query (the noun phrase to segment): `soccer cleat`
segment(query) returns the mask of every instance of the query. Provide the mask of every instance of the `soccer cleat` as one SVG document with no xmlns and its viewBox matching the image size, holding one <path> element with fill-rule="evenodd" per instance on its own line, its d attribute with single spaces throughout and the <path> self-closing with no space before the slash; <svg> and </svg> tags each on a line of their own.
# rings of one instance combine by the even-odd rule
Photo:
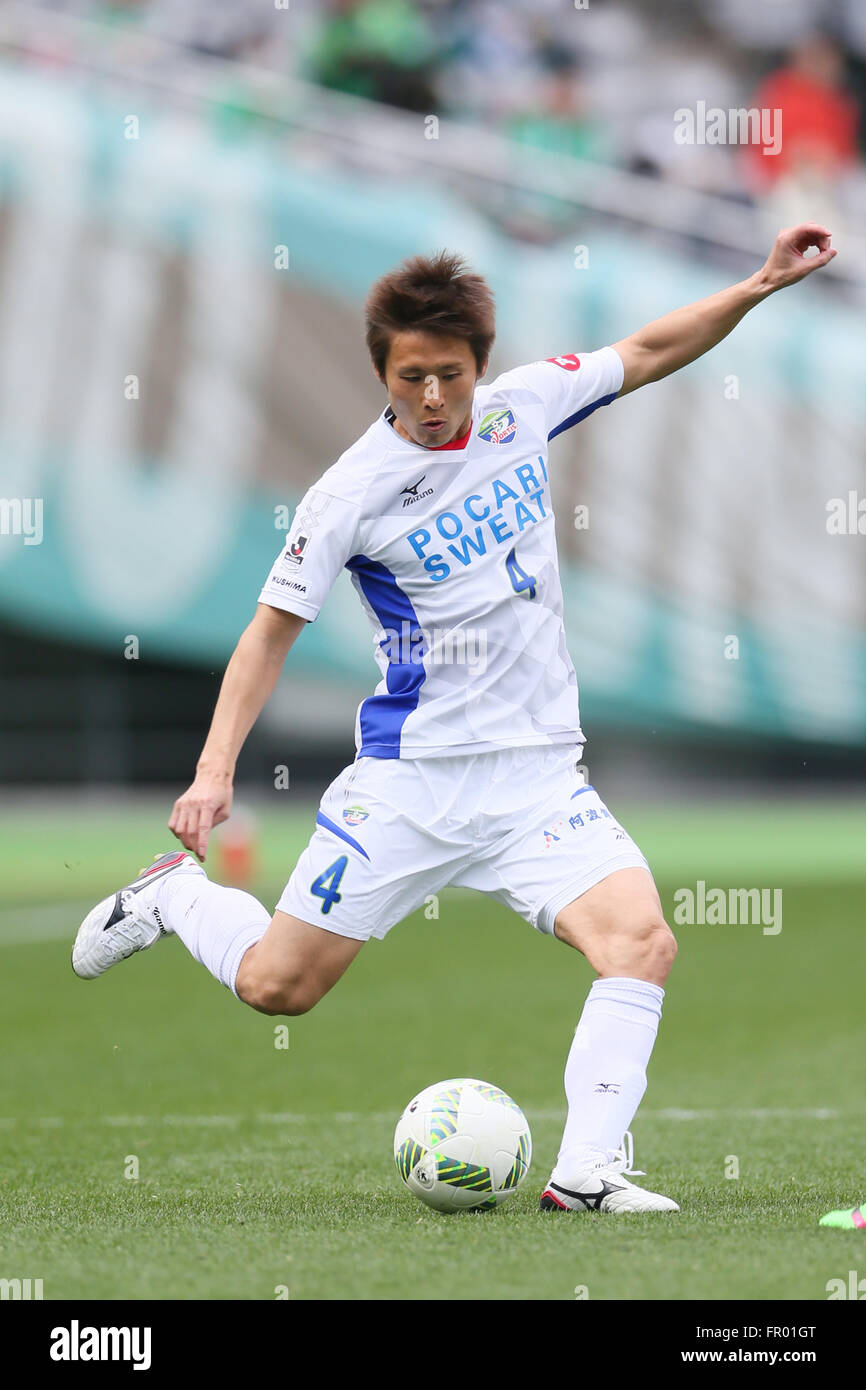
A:
<svg viewBox="0 0 866 1390">
<path fill-rule="evenodd" d="M 150 868 L 141 870 L 138 878 L 99 903 L 84 919 L 77 934 L 72 953 L 72 966 L 75 973 L 83 979 L 94 979 L 114 965 L 140 950 L 147 949 L 164 935 L 173 934 L 163 921 L 155 903 L 157 884 L 170 873 L 180 869 L 194 868 L 203 875 L 204 871 L 190 853 L 173 851 L 157 856 Z"/>
<path fill-rule="evenodd" d="M 866 1229 L 866 1202 L 860 1206 L 850 1210 L 839 1210 L 830 1212 L 820 1219 L 819 1226 L 852 1229 Z"/>
<path fill-rule="evenodd" d="M 540 1199 L 540 1210 L 596 1211 L 616 1213 L 680 1211 L 678 1204 L 666 1197 L 646 1190 L 628 1181 L 626 1173 L 634 1174 L 631 1135 L 627 1133 L 624 1139 L 624 1149 L 614 1153 L 611 1158 L 602 1158 L 568 1178 L 567 1183 L 551 1179 Z"/>
</svg>

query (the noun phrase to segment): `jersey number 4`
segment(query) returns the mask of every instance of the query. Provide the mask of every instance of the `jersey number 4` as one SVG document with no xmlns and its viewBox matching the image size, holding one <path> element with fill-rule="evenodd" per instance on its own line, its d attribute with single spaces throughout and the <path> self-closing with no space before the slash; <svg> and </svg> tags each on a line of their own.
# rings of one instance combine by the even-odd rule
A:
<svg viewBox="0 0 866 1390">
<path fill-rule="evenodd" d="M 325 916 L 329 913 L 333 905 L 341 900 L 341 895 L 338 890 L 348 862 L 348 856 L 342 855 L 320 874 L 316 878 L 311 885 L 311 893 L 322 898 L 323 902 L 321 911 Z"/>
<path fill-rule="evenodd" d="M 515 548 L 512 547 L 505 561 L 507 570 L 514 590 L 517 594 L 526 593 L 530 600 L 535 599 L 537 591 L 535 577 L 527 574 L 519 565 L 515 556 Z"/>
</svg>

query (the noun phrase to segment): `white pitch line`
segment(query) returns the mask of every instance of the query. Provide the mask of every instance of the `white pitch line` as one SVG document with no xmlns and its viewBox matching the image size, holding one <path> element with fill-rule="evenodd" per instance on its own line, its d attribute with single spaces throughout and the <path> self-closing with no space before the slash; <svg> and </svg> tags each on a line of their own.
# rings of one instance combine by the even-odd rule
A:
<svg viewBox="0 0 866 1390">
<path fill-rule="evenodd" d="M 45 1128 L 97 1124 L 115 1128 L 129 1128 L 155 1126 L 203 1128 L 232 1128 L 253 1123 L 272 1125 L 312 1124 L 324 1121 L 350 1124 L 396 1122 L 399 1114 L 390 1112 L 342 1112 L 331 1114 L 261 1112 L 253 1115 L 182 1115 L 174 1114 L 158 1116 L 136 1115 L 111 1115 L 92 1117 L 0 1117 L 0 1130 L 30 1126 Z M 784 1119 L 827 1120 L 852 1117 L 855 1112 L 828 1108 L 745 1108 L 688 1110 L 673 1108 L 647 1109 L 640 1112 L 638 1118 L 686 1122 L 739 1119 L 773 1121 Z M 565 1120 L 565 1106 L 559 1109 L 531 1110 L 531 1120 Z"/>
<path fill-rule="evenodd" d="M 64 903 L 54 903 L 43 906 L 38 905 L 0 910 L 0 947 L 24 944 L 34 944 L 68 939 L 71 945 L 81 921 L 94 902 L 71 902 Z"/>
</svg>

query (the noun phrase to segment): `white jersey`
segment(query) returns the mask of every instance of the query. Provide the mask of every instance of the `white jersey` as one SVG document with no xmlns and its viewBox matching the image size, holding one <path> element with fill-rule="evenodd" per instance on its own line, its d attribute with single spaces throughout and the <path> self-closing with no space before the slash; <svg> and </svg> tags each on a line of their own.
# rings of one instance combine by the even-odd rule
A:
<svg viewBox="0 0 866 1390">
<path fill-rule="evenodd" d="M 259 602 L 314 620 L 342 568 L 347 568 L 376 634 L 375 654 L 383 679 L 356 712 L 357 757 L 416 758 L 537 744 L 582 743 L 576 675 L 566 647 L 562 596 L 548 474 L 548 440 L 613 400 L 623 384 L 623 362 L 612 347 L 585 354 L 563 356 L 518 367 L 475 389 L 470 432 L 456 443 L 428 448 L 400 438 L 390 422 L 390 408 L 330 467 L 299 503 L 285 545 L 260 593 Z"/>
</svg>

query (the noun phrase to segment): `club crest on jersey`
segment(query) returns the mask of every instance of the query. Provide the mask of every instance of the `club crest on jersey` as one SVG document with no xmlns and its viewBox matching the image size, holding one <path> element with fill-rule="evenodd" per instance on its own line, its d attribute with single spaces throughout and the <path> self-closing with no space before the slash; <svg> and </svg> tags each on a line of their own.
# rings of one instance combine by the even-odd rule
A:
<svg viewBox="0 0 866 1390">
<path fill-rule="evenodd" d="M 359 806 L 351 806 L 343 810 L 343 818 L 346 823 L 353 826 L 363 823 L 369 816 L 369 811 Z"/>
<path fill-rule="evenodd" d="M 517 425 L 513 414 L 510 409 L 492 411 L 483 417 L 478 430 L 478 437 L 488 442 L 496 444 L 504 444 L 512 441 L 516 433 Z"/>
</svg>

